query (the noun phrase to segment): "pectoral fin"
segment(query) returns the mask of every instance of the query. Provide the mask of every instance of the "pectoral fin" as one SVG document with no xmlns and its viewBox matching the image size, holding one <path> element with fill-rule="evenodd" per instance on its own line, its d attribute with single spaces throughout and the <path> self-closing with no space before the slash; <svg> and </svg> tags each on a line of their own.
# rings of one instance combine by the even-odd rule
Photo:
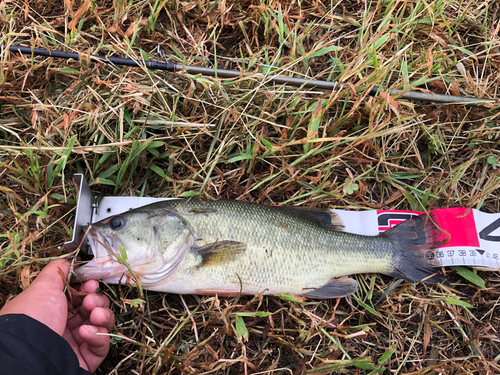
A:
<svg viewBox="0 0 500 375">
<path fill-rule="evenodd" d="M 358 284 L 356 280 L 349 278 L 344 278 L 340 279 L 332 279 L 326 284 L 316 289 L 312 289 L 301 295 L 311 298 L 322 299 L 328 299 L 344 297 L 351 294 L 355 293 L 358 289 Z"/>
<path fill-rule="evenodd" d="M 214 266 L 232 262 L 240 258 L 245 252 L 247 247 L 245 243 L 234 241 L 220 241 L 196 248 L 191 251 L 201 258 L 199 262 L 198 261 L 197 268 L 201 267 Z"/>
</svg>

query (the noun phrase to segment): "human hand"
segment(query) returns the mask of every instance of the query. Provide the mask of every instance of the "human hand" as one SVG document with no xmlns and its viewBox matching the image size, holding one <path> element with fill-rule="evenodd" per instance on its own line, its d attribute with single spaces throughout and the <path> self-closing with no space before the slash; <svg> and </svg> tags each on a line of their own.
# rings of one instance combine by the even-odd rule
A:
<svg viewBox="0 0 500 375">
<path fill-rule="evenodd" d="M 114 322 L 114 314 L 109 308 L 110 303 L 108 297 L 96 292 L 99 283 L 94 280 L 87 281 L 79 286 L 78 291 L 90 294 L 84 297 L 72 296 L 71 302 L 66 296 L 64 292 L 65 283 L 59 270 L 67 277 L 70 267 L 67 260 L 58 260 L 50 263 L 44 268 L 30 286 L 20 294 L 7 303 L 0 311 L 0 315 L 9 314 L 25 314 L 47 326 L 60 335 L 69 343 L 78 358 L 80 366 L 90 372 L 94 372 L 108 354 L 110 342 L 108 335 L 98 335 L 98 333 L 107 333 L 112 329 Z"/>
</svg>

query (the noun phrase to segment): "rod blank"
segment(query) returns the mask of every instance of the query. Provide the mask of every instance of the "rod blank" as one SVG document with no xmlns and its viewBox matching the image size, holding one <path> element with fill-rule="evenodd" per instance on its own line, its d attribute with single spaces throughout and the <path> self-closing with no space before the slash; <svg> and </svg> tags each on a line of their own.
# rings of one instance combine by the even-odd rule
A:
<svg viewBox="0 0 500 375">
<path fill-rule="evenodd" d="M 101 56 L 102 55 L 87 55 L 90 61 L 99 61 L 116 65 L 135 67 L 145 67 L 149 69 L 163 70 L 171 72 L 184 72 L 195 75 L 198 74 L 215 77 L 224 78 L 236 78 L 249 75 L 249 73 L 232 70 L 209 68 L 185 65 L 176 63 L 166 62 L 137 60 L 125 58 Z M 488 104 L 495 104 L 496 100 L 469 97 L 437 94 L 433 94 L 412 90 L 402 93 L 402 90 L 392 90 L 390 96 L 399 95 L 403 99 L 417 101 L 445 104 L 463 104 L 475 106 L 480 106 Z M 333 90 L 338 89 L 339 85 L 337 82 L 290 77 L 280 75 L 266 76 L 266 82 L 278 84 L 289 85 L 299 87 L 314 88 L 326 90 Z M 8 48 L 11 52 L 37 56 L 42 56 L 69 59 L 82 60 L 80 53 L 67 52 L 56 50 L 49 50 L 17 46 L 11 46 Z M 376 86 L 370 90 L 369 95 L 375 96 L 383 90 Z M 0 52 L 5 51 L 5 45 L 0 46 Z"/>
</svg>

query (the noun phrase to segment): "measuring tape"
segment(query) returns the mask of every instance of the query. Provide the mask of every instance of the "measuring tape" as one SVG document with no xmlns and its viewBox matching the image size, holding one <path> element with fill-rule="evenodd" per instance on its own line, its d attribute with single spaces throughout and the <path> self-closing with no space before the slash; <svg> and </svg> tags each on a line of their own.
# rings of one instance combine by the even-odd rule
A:
<svg viewBox="0 0 500 375">
<path fill-rule="evenodd" d="M 475 209 L 461 208 L 433 209 L 439 223 L 439 227 L 443 230 L 442 239 L 448 238 L 445 232 L 449 234 L 449 241 L 433 252 L 435 256 L 442 266 L 472 266 L 496 269 L 500 269 L 500 214 L 488 214 Z M 362 211 L 353 211 L 333 210 L 342 218 L 347 232 L 363 235 L 376 235 L 414 216 L 418 216 L 424 212 L 412 211 L 380 210 Z"/>
</svg>

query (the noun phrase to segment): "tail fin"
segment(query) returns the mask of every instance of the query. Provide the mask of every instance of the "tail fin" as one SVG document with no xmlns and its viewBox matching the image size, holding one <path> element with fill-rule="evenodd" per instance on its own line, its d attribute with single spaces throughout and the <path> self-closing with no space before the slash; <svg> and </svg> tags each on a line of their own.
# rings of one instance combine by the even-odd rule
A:
<svg viewBox="0 0 500 375">
<path fill-rule="evenodd" d="M 393 260 L 394 270 L 389 274 L 394 277 L 403 278 L 412 281 L 418 281 L 424 279 L 424 283 L 435 283 L 444 281 L 446 277 L 442 275 L 438 275 L 428 278 L 437 271 L 433 268 L 440 265 L 433 250 L 449 240 L 448 239 L 442 240 L 442 233 L 437 226 L 438 222 L 436 215 L 432 212 L 428 215 L 424 214 L 407 220 L 388 230 L 381 235 L 388 237 L 396 246 L 393 255 Z"/>
</svg>

